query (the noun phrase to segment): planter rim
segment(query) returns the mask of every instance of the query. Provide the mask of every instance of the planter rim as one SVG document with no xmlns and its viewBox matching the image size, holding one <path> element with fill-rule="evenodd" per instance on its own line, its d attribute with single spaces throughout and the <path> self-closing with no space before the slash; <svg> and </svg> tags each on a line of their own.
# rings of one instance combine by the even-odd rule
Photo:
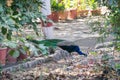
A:
<svg viewBox="0 0 120 80">
<path fill-rule="evenodd" d="M 1 48 L 0 46 L 0 50 L 7 49 L 7 47 L 6 47 Z"/>
</svg>

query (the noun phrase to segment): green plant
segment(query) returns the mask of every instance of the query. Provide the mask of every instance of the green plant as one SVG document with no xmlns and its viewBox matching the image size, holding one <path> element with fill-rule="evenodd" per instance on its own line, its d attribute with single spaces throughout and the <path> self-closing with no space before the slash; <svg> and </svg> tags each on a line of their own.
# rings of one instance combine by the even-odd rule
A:
<svg viewBox="0 0 120 80">
<path fill-rule="evenodd" d="M 108 5 L 109 9 L 111 10 L 110 14 L 107 19 L 110 24 L 111 24 L 111 29 L 112 27 L 111 33 L 115 38 L 115 48 L 119 50 L 120 52 L 120 21 L 119 23 L 120 17 L 120 1 L 118 0 L 112 0 Z"/>
<path fill-rule="evenodd" d="M 48 53 L 48 47 L 43 44 L 40 44 L 36 43 L 29 41 L 31 42 L 27 41 L 25 44 L 26 48 L 27 46 L 29 51 L 30 51 L 31 55 L 38 56 L 39 56 L 39 54 L 47 55 Z"/>
<path fill-rule="evenodd" d="M 48 47 L 43 44 L 39 44 L 31 42 L 26 42 L 25 45 L 27 47 L 27 51 L 31 52 L 30 53 L 30 55 L 37 56 L 41 55 L 40 54 L 44 55 L 48 55 L 49 54 Z"/>
<path fill-rule="evenodd" d="M 37 23 L 36 19 L 39 18 L 41 18 L 45 20 L 46 19 L 45 15 L 44 17 L 40 11 L 40 7 L 41 9 L 42 4 L 41 0 L 4 0 L 0 1 L 0 41 L 6 43 L 5 44 L 4 46 L 6 46 L 13 49 L 10 51 L 10 55 L 14 56 L 15 57 L 19 56 L 20 53 L 26 53 L 27 50 L 31 48 L 25 45 L 26 44 L 31 44 L 27 42 L 25 36 L 23 38 L 23 35 L 22 35 L 24 31 L 24 29 L 30 25 L 30 28 L 33 29 L 36 34 L 39 35 L 37 27 Z M 2 42 L 2 47 L 3 45 L 3 44 Z M 7 42 L 4 42 L 5 41 Z"/>
<path fill-rule="evenodd" d="M 109 36 L 113 36 L 114 38 L 114 39 L 113 43 L 116 50 L 120 51 L 120 1 L 116 0 L 112 0 L 110 1 L 109 1 L 105 4 L 108 6 L 109 12 L 105 13 L 107 14 L 102 16 L 104 17 L 101 16 L 102 19 L 98 18 L 100 19 L 96 21 L 94 21 L 92 26 L 93 30 L 99 32 L 99 33 L 101 36 L 102 41 L 105 41 L 103 40 Z"/>
<path fill-rule="evenodd" d="M 97 0 L 87 0 L 87 3 L 90 8 L 94 10 L 95 9 L 99 6 L 98 5 Z"/>
<path fill-rule="evenodd" d="M 82 10 L 86 10 L 87 7 L 86 0 L 79 0 L 77 3 L 77 8 L 78 12 Z"/>
<path fill-rule="evenodd" d="M 101 28 L 100 31 L 101 29 L 101 34 L 104 35 L 112 35 L 114 38 L 114 43 L 113 43 L 115 47 L 115 49 L 119 50 L 120 52 L 120 21 L 119 23 L 120 17 L 120 1 L 118 0 L 111 0 L 106 3 L 106 4 L 108 7 L 110 11 L 107 13 L 107 16 L 106 14 L 104 18 L 106 19 L 105 22 L 106 20 L 105 26 L 101 27 Z"/>
<path fill-rule="evenodd" d="M 65 9 L 76 8 L 77 8 L 78 2 L 78 0 L 62 0 L 63 5 L 64 3 Z"/>
<path fill-rule="evenodd" d="M 17 38 L 19 39 L 6 40 L 2 43 L 4 46 L 8 48 L 8 54 L 15 58 L 17 58 L 20 54 L 21 53 L 26 54 L 26 51 L 29 49 L 23 44 L 26 42 L 22 42 L 26 40 L 21 40 L 24 38 Z"/>
<path fill-rule="evenodd" d="M 23 28 L 25 24 L 26 25 L 27 24 L 32 25 L 33 30 L 37 33 L 35 34 L 38 34 L 37 27 L 37 22 L 35 20 L 36 18 L 41 17 L 42 17 L 39 9 L 41 6 L 42 5 L 41 0 L 31 0 L 33 1 L 25 0 L 3 0 L 5 1 L 0 1 L 0 26 L 1 32 L 0 30 L 1 36 L 4 35 L 5 35 L 4 38 L 6 38 L 10 40 L 12 35 L 13 35 L 13 32 L 17 32 L 17 31 L 21 32 L 23 30 L 20 28 Z"/>
<path fill-rule="evenodd" d="M 70 8 L 77 8 L 78 2 L 78 0 L 70 0 Z"/>
<path fill-rule="evenodd" d="M 51 0 L 51 5 L 52 11 L 60 11 L 65 9 L 65 7 L 63 3 L 62 2 L 60 3 L 56 0 Z"/>
<path fill-rule="evenodd" d="M 10 55 L 15 58 L 17 58 L 19 55 L 20 54 L 17 48 L 18 48 L 18 46 L 17 42 L 13 41 L 10 41 L 6 40 L 4 44 L 8 49 L 10 49 L 9 53 L 8 51 L 9 55 Z"/>
<path fill-rule="evenodd" d="M 62 3 L 64 4 L 65 8 L 65 9 L 69 9 L 70 7 L 70 0 L 63 0 Z"/>
</svg>

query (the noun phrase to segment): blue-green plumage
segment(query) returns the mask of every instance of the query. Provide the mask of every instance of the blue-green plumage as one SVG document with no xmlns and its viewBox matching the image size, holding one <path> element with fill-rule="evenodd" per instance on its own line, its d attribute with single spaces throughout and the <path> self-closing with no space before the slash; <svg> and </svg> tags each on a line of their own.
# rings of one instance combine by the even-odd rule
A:
<svg viewBox="0 0 120 80">
<path fill-rule="evenodd" d="M 57 46 L 63 49 L 64 50 L 68 51 L 69 53 L 74 52 L 76 52 L 80 55 L 88 56 L 80 50 L 79 46 L 78 46 L 71 42 L 65 40 L 57 39 L 49 39 L 45 40 L 39 40 L 41 41 L 37 40 L 28 40 L 37 44 L 44 44 L 45 46 L 52 47 L 57 47 Z"/>
<path fill-rule="evenodd" d="M 79 46 L 75 45 L 71 45 L 67 46 L 63 45 L 64 46 L 58 46 L 64 50 L 68 51 L 69 53 L 73 52 L 77 52 L 80 56 L 81 55 L 87 56 L 88 55 L 84 53 L 80 50 Z"/>
</svg>

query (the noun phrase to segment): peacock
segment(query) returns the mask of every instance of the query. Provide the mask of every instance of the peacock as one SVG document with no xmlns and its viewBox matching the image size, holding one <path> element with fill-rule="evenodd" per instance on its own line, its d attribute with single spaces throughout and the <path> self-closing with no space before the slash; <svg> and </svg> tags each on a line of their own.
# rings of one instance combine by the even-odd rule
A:
<svg viewBox="0 0 120 80">
<path fill-rule="evenodd" d="M 88 56 L 87 55 L 87 54 L 82 52 L 79 47 L 80 46 L 73 44 L 75 43 L 70 41 L 59 39 L 47 39 L 45 40 L 28 40 L 30 41 L 37 44 L 44 44 L 44 46 L 53 47 L 59 47 L 64 50 L 68 51 L 69 53 L 76 52 L 80 55 Z"/>
</svg>

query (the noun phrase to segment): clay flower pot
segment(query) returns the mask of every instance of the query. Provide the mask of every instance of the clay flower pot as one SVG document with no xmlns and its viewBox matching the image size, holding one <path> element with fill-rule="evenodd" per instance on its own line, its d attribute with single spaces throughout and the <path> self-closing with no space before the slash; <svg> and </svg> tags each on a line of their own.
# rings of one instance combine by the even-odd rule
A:
<svg viewBox="0 0 120 80">
<path fill-rule="evenodd" d="M 58 12 L 59 18 L 59 20 L 66 20 L 67 19 L 67 15 L 68 15 L 67 11 L 60 11 Z"/>
<path fill-rule="evenodd" d="M 80 10 L 82 11 L 78 11 L 78 16 L 80 17 L 84 17 L 88 16 L 88 12 L 90 11 L 86 10 Z"/>
<path fill-rule="evenodd" d="M 101 15 L 101 9 L 94 9 L 96 10 L 92 10 L 91 12 L 93 16 Z"/>
<path fill-rule="evenodd" d="M 20 53 L 19 58 L 18 56 L 17 60 L 20 61 L 27 59 L 28 55 L 27 57 L 27 54 Z"/>
<path fill-rule="evenodd" d="M 6 63 L 6 60 L 7 48 L 0 48 L 0 63 L 3 67 Z"/>
<path fill-rule="evenodd" d="M 7 63 L 8 64 L 13 64 L 17 62 L 17 59 L 8 54 L 7 55 L 7 59 L 6 57 Z"/>
<path fill-rule="evenodd" d="M 7 50 L 7 54 L 6 59 L 7 64 L 13 64 L 17 62 L 17 58 L 15 58 L 9 54 L 9 51 L 12 49 L 8 48 Z"/>
<path fill-rule="evenodd" d="M 58 22 L 59 18 L 58 12 L 56 11 L 52 12 L 51 16 L 52 14 L 52 19 L 54 22 Z"/>
<path fill-rule="evenodd" d="M 72 9 L 68 11 L 68 14 L 67 19 L 72 20 L 76 18 L 77 18 L 77 9 Z"/>
</svg>

